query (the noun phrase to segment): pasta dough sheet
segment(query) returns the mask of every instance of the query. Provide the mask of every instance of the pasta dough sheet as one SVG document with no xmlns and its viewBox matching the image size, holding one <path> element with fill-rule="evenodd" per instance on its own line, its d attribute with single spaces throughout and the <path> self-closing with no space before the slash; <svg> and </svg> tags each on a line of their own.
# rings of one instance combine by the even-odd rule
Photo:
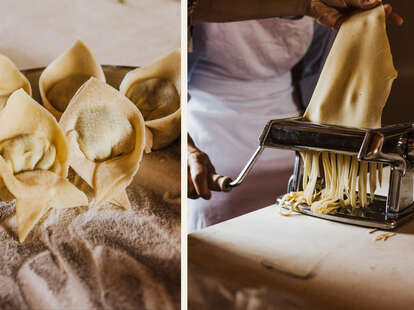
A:
<svg viewBox="0 0 414 310">
<path fill-rule="evenodd" d="M 104 82 L 92 77 L 78 91 L 61 117 L 60 124 L 68 140 L 70 147 L 69 164 L 76 172 L 93 190 L 93 198 L 92 205 L 99 206 L 107 200 L 113 200 L 126 209 L 130 207 L 125 193 L 125 189 L 131 181 L 133 176 L 137 172 L 145 146 L 145 130 L 144 119 L 139 111 L 126 97 Z"/>
<path fill-rule="evenodd" d="M 92 52 L 82 40 L 77 40 L 75 44 L 52 62 L 47 67 L 42 73 L 39 80 L 39 89 L 43 104 L 55 117 L 58 121 L 59 120 L 73 96 L 77 91 L 90 77 L 94 77 L 104 82 L 106 81 L 104 73 L 99 63 Z"/>
<path fill-rule="evenodd" d="M 310 103 L 304 115 L 304 120 L 316 123 L 361 128 L 376 128 L 381 127 L 381 115 L 391 90 L 392 84 L 397 75 L 394 65 L 386 30 L 386 18 L 384 9 L 382 5 L 373 9 L 356 13 L 346 21 L 342 25 L 325 64 Z M 314 213 L 334 213 L 340 206 L 367 207 L 374 197 L 378 180 L 382 174 L 382 166 L 374 163 L 358 162 L 356 158 L 340 154 L 322 153 L 322 168 L 320 172 L 318 152 L 301 152 L 304 164 L 303 192 L 287 194 L 282 200 L 282 204 L 290 205 L 292 210 L 300 204 L 308 204 Z M 325 188 L 321 189 L 316 186 L 317 177 L 324 175 Z M 368 184 L 370 194 L 368 198 Z"/>
<path fill-rule="evenodd" d="M 315 123 L 336 125 L 360 128 L 376 128 L 381 127 L 381 120 L 382 112 L 390 93 L 393 81 L 398 76 L 394 66 L 386 29 L 386 19 L 384 9 L 381 5 L 373 9 L 357 13 L 342 24 L 323 69 L 310 103 L 304 115 L 304 119 Z"/>
<path fill-rule="evenodd" d="M 32 95 L 32 91 L 31 86 L 29 82 L 25 76 L 21 73 L 11 60 L 4 55 L 0 54 L 0 111 L 4 107 L 10 95 L 15 91 L 22 87 L 27 94 Z"/>
<path fill-rule="evenodd" d="M 7 197 L 0 197 L 4 201 L 9 201 L 12 197 L 16 199 L 16 216 L 19 239 L 22 243 L 33 228 L 49 208 L 67 208 L 88 205 L 87 196 L 66 179 L 68 168 L 68 146 L 62 130 L 58 125 L 53 116 L 21 89 L 14 92 L 7 101 L 6 105 L 0 114 L 0 184 L 3 189 L 0 193 Z"/>
</svg>

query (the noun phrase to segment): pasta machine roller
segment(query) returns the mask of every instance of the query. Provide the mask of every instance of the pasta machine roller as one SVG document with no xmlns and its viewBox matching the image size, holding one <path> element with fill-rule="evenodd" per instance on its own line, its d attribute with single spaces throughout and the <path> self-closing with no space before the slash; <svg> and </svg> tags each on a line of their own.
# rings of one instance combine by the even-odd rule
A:
<svg viewBox="0 0 414 310">
<path fill-rule="evenodd" d="M 305 214 L 340 222 L 368 227 L 384 229 L 393 229 L 414 218 L 414 196 L 413 192 L 414 180 L 414 123 L 392 125 L 377 129 L 360 129 L 316 124 L 304 121 L 300 118 L 289 118 L 269 121 L 265 127 L 261 136 L 259 146 L 243 170 L 234 181 L 227 177 L 223 177 L 219 182 L 222 190 L 228 191 L 232 188 L 241 184 L 265 148 L 274 148 L 287 149 L 297 151 L 293 173 L 288 183 L 288 192 L 302 190 L 303 161 L 299 153 L 301 151 L 326 151 L 341 154 L 357 156 L 359 161 L 381 163 L 390 168 L 388 196 L 375 195 L 375 199 L 369 206 L 362 208 L 340 207 L 336 214 L 314 214 L 307 205 L 299 205 L 298 211 Z"/>
</svg>

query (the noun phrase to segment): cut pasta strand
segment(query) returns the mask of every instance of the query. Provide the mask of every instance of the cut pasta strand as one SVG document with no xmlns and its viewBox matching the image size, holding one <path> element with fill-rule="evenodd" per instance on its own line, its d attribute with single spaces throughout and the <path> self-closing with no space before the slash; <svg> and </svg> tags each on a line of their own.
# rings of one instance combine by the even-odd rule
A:
<svg viewBox="0 0 414 310">
<path fill-rule="evenodd" d="M 376 188 L 382 166 L 375 163 L 359 162 L 356 156 L 352 156 L 327 152 L 315 152 L 305 151 L 300 153 L 303 163 L 303 170 L 302 191 L 288 193 L 281 199 L 281 205 L 289 208 L 289 213 L 283 213 L 282 215 L 289 215 L 301 205 L 309 206 L 315 214 L 322 214 L 335 213 L 340 207 L 365 208 L 374 200 Z M 324 175 L 324 188 L 317 182 L 320 175 Z M 370 188 L 369 193 L 369 199 L 367 189 L 368 183 Z M 320 158 L 322 163 L 320 167 Z"/>
</svg>

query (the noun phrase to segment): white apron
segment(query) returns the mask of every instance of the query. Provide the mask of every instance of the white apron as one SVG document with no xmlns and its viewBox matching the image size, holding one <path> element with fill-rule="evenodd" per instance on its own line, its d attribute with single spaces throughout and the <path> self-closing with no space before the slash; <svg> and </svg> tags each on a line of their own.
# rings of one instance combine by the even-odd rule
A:
<svg viewBox="0 0 414 310">
<path fill-rule="evenodd" d="M 226 175 L 234 178 L 238 175 L 258 146 L 260 135 L 267 121 L 273 119 L 297 116 L 299 111 L 295 102 L 291 74 L 291 69 L 304 55 L 311 42 L 313 34 L 313 20 L 305 17 L 299 20 L 292 20 L 276 18 L 260 20 L 228 23 L 208 23 L 196 25 L 194 32 L 194 50 L 199 57 L 191 76 L 189 91 L 191 98 L 188 105 L 188 130 L 196 145 L 209 156 L 218 174 Z M 212 192 L 211 200 L 188 200 L 188 226 L 189 232 L 259 209 L 273 203 L 278 195 L 286 192 L 288 178 L 292 174 L 294 152 L 271 149 L 265 151 L 243 183 L 229 193 Z"/>
</svg>

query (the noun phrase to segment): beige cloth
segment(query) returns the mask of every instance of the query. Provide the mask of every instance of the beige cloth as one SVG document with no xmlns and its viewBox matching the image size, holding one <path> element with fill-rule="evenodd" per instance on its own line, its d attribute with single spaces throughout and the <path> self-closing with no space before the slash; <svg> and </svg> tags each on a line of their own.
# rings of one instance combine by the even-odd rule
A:
<svg viewBox="0 0 414 310">
<path fill-rule="evenodd" d="M 127 191 L 133 210 L 124 211 L 106 203 L 102 211 L 93 208 L 77 208 L 62 210 L 51 210 L 35 228 L 23 244 L 18 243 L 16 231 L 14 203 L 0 205 L 0 309 L 151 309 L 179 309 L 180 299 L 180 206 L 178 198 L 180 192 L 179 183 L 179 175 L 180 145 L 175 145 L 166 150 L 145 155 L 140 169 Z M 163 184 L 159 184 L 159 179 L 163 179 Z"/>
</svg>

